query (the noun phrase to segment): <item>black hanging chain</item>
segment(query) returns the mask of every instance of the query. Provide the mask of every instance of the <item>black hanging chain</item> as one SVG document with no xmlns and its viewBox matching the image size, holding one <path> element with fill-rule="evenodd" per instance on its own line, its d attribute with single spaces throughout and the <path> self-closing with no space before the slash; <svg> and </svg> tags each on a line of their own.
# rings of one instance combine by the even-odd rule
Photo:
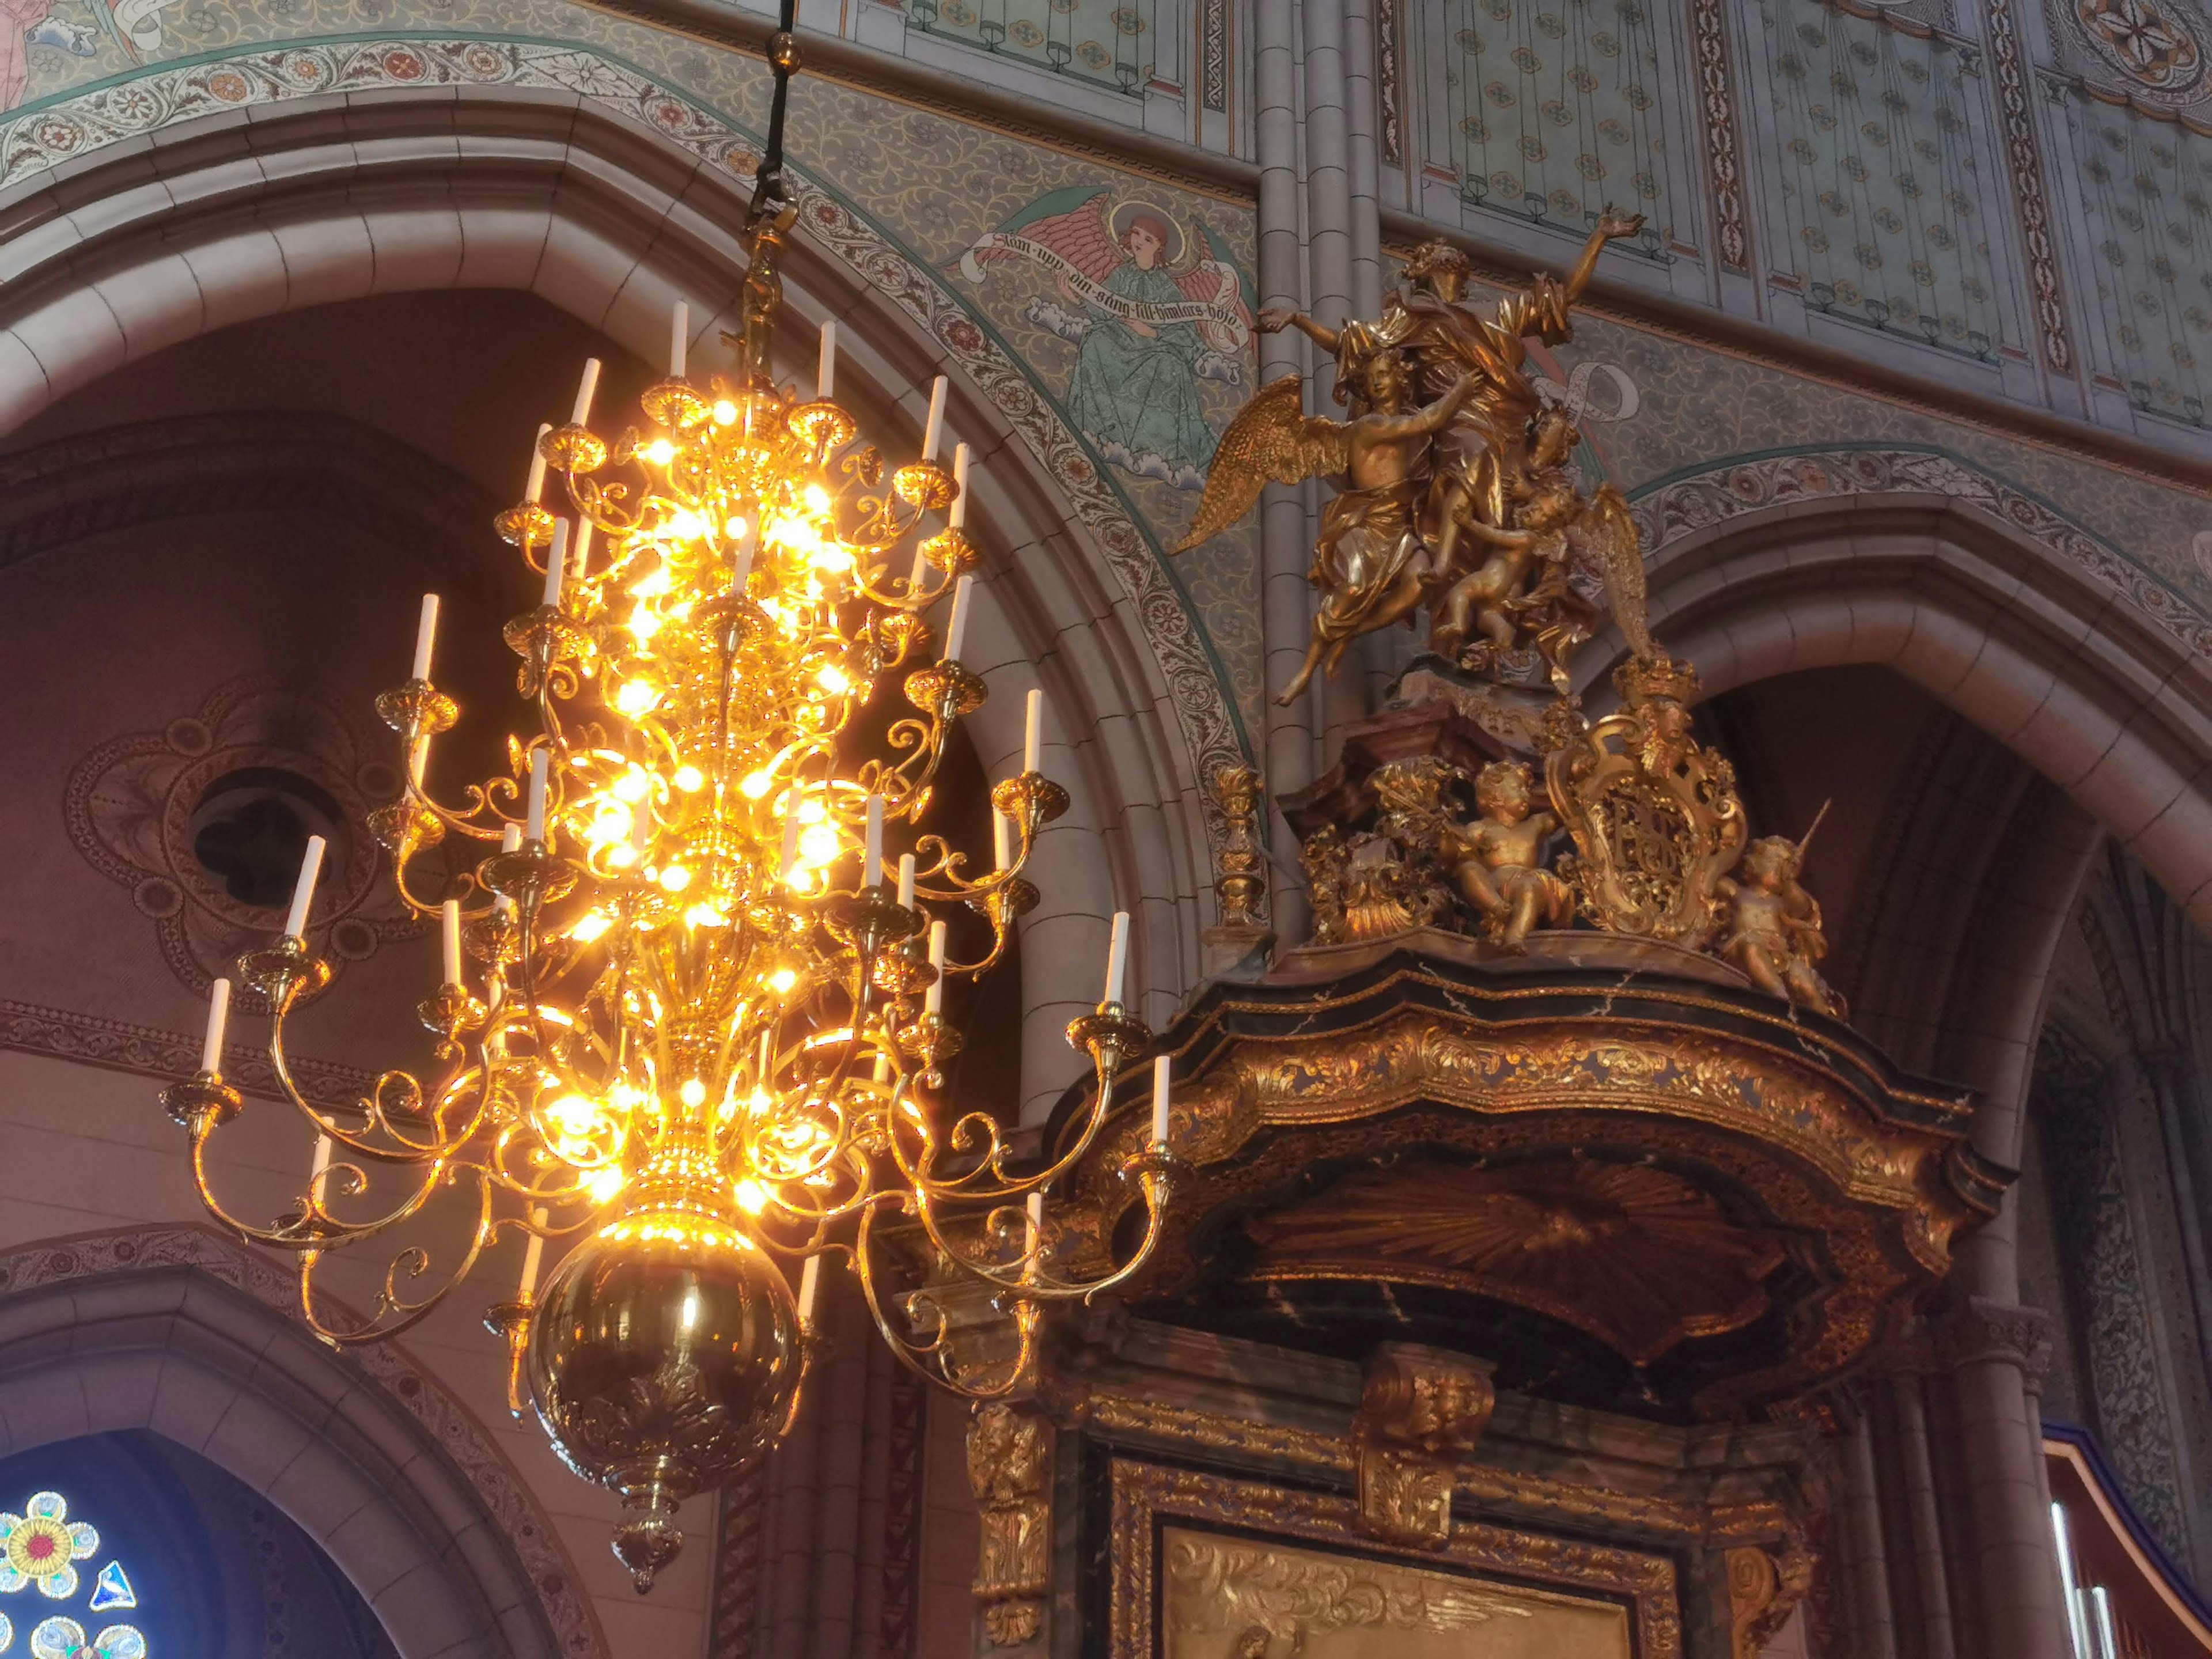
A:
<svg viewBox="0 0 2212 1659">
<path fill-rule="evenodd" d="M 783 142 L 790 79 L 802 64 L 794 34 L 796 0 L 781 0 L 778 29 L 768 39 L 767 52 L 775 78 L 766 146 L 757 175 L 754 199 L 748 217 L 749 225 L 772 215 L 781 215 L 792 205 L 783 168 Z"/>
<path fill-rule="evenodd" d="M 768 135 L 744 229 L 749 258 L 739 295 L 740 330 L 722 337 L 738 349 L 744 383 L 754 389 L 773 388 L 771 349 L 774 325 L 782 303 L 782 288 L 776 268 L 778 250 L 797 215 L 783 167 L 783 140 L 790 79 L 802 62 L 793 31 L 796 0 L 781 0 L 779 27 L 768 40 L 768 54 L 775 78 Z"/>
</svg>

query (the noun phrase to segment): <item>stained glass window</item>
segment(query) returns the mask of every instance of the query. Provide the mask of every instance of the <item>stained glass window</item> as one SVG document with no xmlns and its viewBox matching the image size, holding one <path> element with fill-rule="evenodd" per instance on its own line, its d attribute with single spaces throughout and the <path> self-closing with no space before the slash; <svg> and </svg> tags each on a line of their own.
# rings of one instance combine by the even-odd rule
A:
<svg viewBox="0 0 2212 1659">
<path fill-rule="evenodd" d="M 82 1612 L 96 1615 L 137 1607 L 137 1595 L 122 1563 L 112 1559 L 96 1569 L 78 1570 L 100 1553 L 100 1535 L 90 1523 L 70 1519 L 67 1499 L 54 1492 L 40 1492 L 28 1499 L 21 1513 L 0 1513 L 0 1599 L 33 1593 L 47 1602 L 70 1602 L 85 1590 Z M 17 1622 L 30 1626 L 27 1649 L 32 1659 L 148 1659 L 149 1647 L 142 1632 L 131 1623 L 92 1621 L 58 1613 L 41 1616 L 35 1601 L 0 1613 L 0 1656 L 14 1652 Z"/>
</svg>

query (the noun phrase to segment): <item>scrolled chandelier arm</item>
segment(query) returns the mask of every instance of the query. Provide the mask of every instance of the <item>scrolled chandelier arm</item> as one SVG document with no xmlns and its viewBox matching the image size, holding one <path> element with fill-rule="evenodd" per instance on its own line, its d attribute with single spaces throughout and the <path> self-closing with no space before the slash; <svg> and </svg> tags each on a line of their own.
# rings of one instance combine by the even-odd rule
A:
<svg viewBox="0 0 2212 1659">
<path fill-rule="evenodd" d="M 674 1510 L 782 1437 L 804 1388 L 822 1262 L 850 1261 L 876 1325 L 904 1364 L 978 1399 L 1009 1393 L 1031 1377 L 1042 1306 L 1109 1290 L 1142 1267 L 1159 1235 L 1175 1169 L 1165 1146 L 1165 1066 L 1157 1072 L 1153 1146 L 1129 1164 L 1149 1216 L 1135 1250 L 1101 1275 L 1070 1275 L 1052 1250 L 1046 1189 L 1087 1152 L 1113 1109 L 1115 1077 L 1152 1037 L 1122 1003 L 1127 918 L 1116 918 L 1105 996 L 1069 1030 L 1097 1073 L 1088 1118 L 1049 1166 L 1024 1167 L 989 1114 L 953 1109 L 946 1071 L 962 1041 L 942 1004 L 946 981 L 989 973 L 1039 893 L 1022 872 L 1068 796 L 1040 771 L 1041 694 L 1030 693 L 1023 769 L 993 788 L 995 853 L 988 871 L 922 827 L 951 731 L 988 694 L 961 658 L 979 553 L 965 532 L 967 450 L 939 462 L 945 381 L 937 380 L 920 458 L 891 468 L 834 396 L 835 325 L 825 325 L 815 396 L 803 399 L 770 373 L 779 250 L 795 216 L 781 167 L 782 115 L 797 57 L 787 5 L 770 50 L 777 90 L 750 217 L 733 372 L 697 381 L 687 373 L 688 313 L 677 305 L 668 375 L 642 395 L 643 424 L 610 439 L 591 428 L 599 366 L 588 363 L 569 419 L 540 429 L 526 498 L 495 522 L 542 585 L 539 602 L 503 629 L 536 731 L 508 739 L 508 769 L 442 801 L 428 787 L 428 757 L 462 711 L 430 678 L 438 601 L 426 598 L 412 674 L 376 705 L 401 744 L 404 792 L 371 817 L 404 904 L 441 932 L 442 981 L 418 1006 L 435 1064 L 384 1073 L 350 1110 L 319 1107 L 295 1083 L 285 1054 L 287 1023 L 331 977 L 307 940 L 322 843 L 313 841 L 282 939 L 241 958 L 238 975 L 266 1004 L 277 1091 L 314 1134 L 314 1169 L 293 1208 L 264 1224 L 241 1220 L 216 1196 L 209 1146 L 245 1106 L 220 1069 L 230 984 L 218 981 L 201 1070 L 162 1097 L 190 1135 L 195 1177 L 211 1213 L 244 1238 L 295 1253 L 304 1316 L 332 1343 L 377 1341 L 426 1318 L 506 1232 L 526 1241 L 520 1285 L 487 1316 L 510 1346 L 510 1405 L 532 1403 L 570 1467 L 616 1489 L 629 1513 L 615 1541 L 641 1591 L 681 1544 Z M 954 1360 L 940 1291 L 963 1279 L 996 1297 L 1018 1339 L 1011 1361 L 981 1368 Z M 376 1240 L 393 1241 L 373 1304 L 357 1321 L 331 1317 L 316 1288 L 322 1268 Z M 907 705 L 872 745 L 854 726 L 880 688 Z M 948 915 L 967 911 L 990 943 L 969 961 L 949 951 Z M 556 473 L 572 511 L 559 516 L 542 499 Z"/>
</svg>

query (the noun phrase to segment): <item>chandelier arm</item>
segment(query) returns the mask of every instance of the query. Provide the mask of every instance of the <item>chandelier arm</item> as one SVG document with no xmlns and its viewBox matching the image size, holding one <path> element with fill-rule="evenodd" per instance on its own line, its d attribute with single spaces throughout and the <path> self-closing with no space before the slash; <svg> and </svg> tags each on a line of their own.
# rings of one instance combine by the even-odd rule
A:
<svg viewBox="0 0 2212 1659">
<path fill-rule="evenodd" d="M 241 1220 L 228 1211 L 216 1197 L 207 1164 L 206 1150 L 216 1125 L 210 1122 L 194 1126 L 190 1151 L 194 1184 L 203 1205 L 217 1222 L 242 1240 L 295 1251 L 313 1248 L 319 1243 L 314 1235 L 303 1231 L 307 1218 L 303 1213 L 296 1221 L 262 1228 Z"/>
<path fill-rule="evenodd" d="M 283 1024 L 303 978 L 285 992 L 272 1012 L 268 1051 L 272 1073 L 285 1100 L 322 1134 L 350 1152 L 380 1164 L 399 1164 L 420 1161 L 417 1154 L 393 1152 L 358 1138 L 307 1099 L 292 1076 L 283 1040 Z M 374 1093 L 359 1103 L 370 1125 L 398 1140 Z M 385 1078 L 398 1076 L 415 1081 L 404 1073 L 381 1073 L 378 1086 L 380 1091 Z"/>
<path fill-rule="evenodd" d="M 430 1261 L 427 1249 L 411 1245 L 395 1257 L 386 1269 L 375 1313 L 352 1328 L 331 1327 L 319 1318 L 313 1309 L 313 1277 L 323 1253 L 316 1249 L 302 1254 L 300 1276 L 301 1313 L 316 1334 L 325 1340 L 339 1346 L 352 1346 L 392 1339 L 404 1334 L 429 1316 L 471 1273 L 491 1231 L 491 1199 L 489 1186 L 478 1179 L 479 1210 L 477 1223 L 466 1251 L 452 1273 L 422 1303 L 408 1304 L 396 1294 L 397 1276 L 408 1263 L 420 1263 L 409 1277 L 419 1277 Z M 397 1311 L 401 1316 L 386 1322 L 383 1315 Z M 349 1245 L 366 1235 L 349 1235 L 345 1241 Z M 466 1166 L 459 1166 L 469 1173 L 478 1173 Z"/>
<path fill-rule="evenodd" d="M 945 1317 L 933 1291 L 924 1286 L 908 1293 L 908 1302 L 919 1300 L 928 1311 L 935 1334 L 927 1342 L 915 1342 L 895 1328 L 887 1316 L 878 1285 L 872 1243 L 874 1212 L 862 1213 L 853 1258 L 872 1319 L 896 1358 L 927 1382 L 949 1388 L 973 1401 L 1002 1398 L 1012 1393 L 1033 1370 L 1035 1357 L 1034 1321 L 1018 1322 L 1019 1337 L 1017 1355 L 1003 1382 L 995 1387 L 974 1386 L 962 1381 L 952 1365 Z M 911 1206 L 886 1194 L 884 1204 L 902 1210 Z M 933 1359 L 933 1364 L 922 1364 L 923 1358 Z"/>
</svg>

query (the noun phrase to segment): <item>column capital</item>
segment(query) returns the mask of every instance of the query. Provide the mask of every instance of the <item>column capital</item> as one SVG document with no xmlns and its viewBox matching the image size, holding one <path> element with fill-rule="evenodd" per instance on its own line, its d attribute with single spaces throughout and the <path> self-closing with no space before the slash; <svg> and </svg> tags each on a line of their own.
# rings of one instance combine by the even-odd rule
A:
<svg viewBox="0 0 2212 1659">
<path fill-rule="evenodd" d="M 2028 1390 L 2037 1390 L 2053 1358 L 2050 1315 L 2039 1310 L 1974 1295 L 1954 1306 L 1941 1333 L 1941 1351 L 1953 1370 L 1968 1364 L 1995 1362 L 2008 1364 L 2019 1370 Z"/>
</svg>

